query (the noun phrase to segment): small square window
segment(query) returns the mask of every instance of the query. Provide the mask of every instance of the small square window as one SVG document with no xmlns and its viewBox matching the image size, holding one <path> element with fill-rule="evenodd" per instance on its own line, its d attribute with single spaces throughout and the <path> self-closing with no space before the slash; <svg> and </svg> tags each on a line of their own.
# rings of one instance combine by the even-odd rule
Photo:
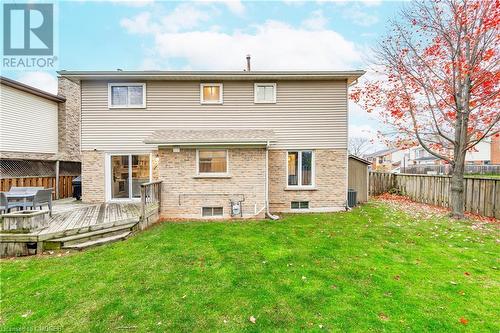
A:
<svg viewBox="0 0 500 333">
<path fill-rule="evenodd" d="M 205 217 L 210 217 L 223 216 L 223 207 L 202 207 L 202 216 Z"/>
<path fill-rule="evenodd" d="M 208 83 L 206 84 L 201 84 L 200 87 L 200 102 L 203 104 L 222 104 L 223 102 L 223 85 L 218 83 Z"/>
<path fill-rule="evenodd" d="M 198 174 L 227 174 L 227 150 L 198 150 Z"/>
<path fill-rule="evenodd" d="M 276 103 L 276 83 L 255 83 L 254 88 L 254 102 L 257 103 Z"/>
<path fill-rule="evenodd" d="M 309 209 L 309 202 L 307 201 L 292 201 L 291 204 L 291 209 Z"/>
</svg>

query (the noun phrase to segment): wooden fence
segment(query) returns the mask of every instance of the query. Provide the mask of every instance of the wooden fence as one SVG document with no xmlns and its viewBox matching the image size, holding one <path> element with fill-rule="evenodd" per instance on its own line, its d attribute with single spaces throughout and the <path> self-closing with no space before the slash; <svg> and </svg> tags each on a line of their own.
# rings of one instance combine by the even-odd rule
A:
<svg viewBox="0 0 500 333">
<path fill-rule="evenodd" d="M 449 207 L 449 199 L 451 192 L 450 176 L 398 174 L 375 172 L 370 172 L 369 183 L 369 192 L 371 196 L 378 195 L 393 190 L 418 202 L 426 203 L 444 207 Z M 484 216 L 500 218 L 500 179 L 482 178 L 465 178 L 464 182 L 465 200 L 465 211 L 475 213 Z"/>
<path fill-rule="evenodd" d="M 25 187 L 36 187 L 53 188 L 53 199 L 55 199 L 56 177 L 26 177 L 24 178 L 10 178 L 0 179 L 0 191 L 4 192 L 8 191 L 12 186 Z M 59 176 L 59 199 L 67 198 L 72 196 L 72 180 L 77 176 Z"/>
</svg>

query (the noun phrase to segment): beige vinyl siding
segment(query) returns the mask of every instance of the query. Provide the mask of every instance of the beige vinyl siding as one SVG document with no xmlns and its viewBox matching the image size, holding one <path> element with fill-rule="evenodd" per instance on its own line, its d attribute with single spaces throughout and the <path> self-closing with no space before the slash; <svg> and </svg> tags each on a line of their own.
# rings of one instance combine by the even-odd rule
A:
<svg viewBox="0 0 500 333">
<path fill-rule="evenodd" d="M 278 149 L 328 148 L 347 148 L 347 92 L 346 81 L 277 81 L 277 104 L 254 104 L 254 81 L 225 81 L 223 89 L 223 105 L 200 105 L 200 81 L 146 81 L 146 109 L 108 109 L 108 81 L 82 81 L 82 150 L 134 151 L 152 148 L 142 141 L 154 131 L 166 128 L 269 128 L 274 130 L 278 141 L 271 147 Z"/>
<path fill-rule="evenodd" d="M 0 151 L 23 152 L 48 153 L 58 153 L 58 103 L 2 84 L 0 87 L 0 99 L 1 103 L 0 116 Z"/>
</svg>

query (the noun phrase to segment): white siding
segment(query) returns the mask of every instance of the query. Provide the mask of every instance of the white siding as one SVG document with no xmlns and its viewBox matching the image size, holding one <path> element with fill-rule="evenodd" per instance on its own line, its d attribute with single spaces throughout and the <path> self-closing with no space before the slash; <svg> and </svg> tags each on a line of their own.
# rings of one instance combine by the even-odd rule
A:
<svg viewBox="0 0 500 333">
<path fill-rule="evenodd" d="M 58 106 L 56 102 L 4 85 L 0 85 L 0 151 L 26 152 L 47 153 L 58 153 Z"/>
<path fill-rule="evenodd" d="M 347 92 L 346 81 L 277 81 L 277 104 L 254 104 L 254 82 L 225 81 L 224 86 L 224 105 L 200 105 L 200 82 L 190 81 L 147 81 L 146 109 L 108 109 L 108 81 L 82 81 L 82 150 L 134 151 L 151 148 L 142 141 L 155 130 L 169 128 L 270 128 L 274 130 L 278 141 L 272 148 L 347 148 Z"/>
</svg>

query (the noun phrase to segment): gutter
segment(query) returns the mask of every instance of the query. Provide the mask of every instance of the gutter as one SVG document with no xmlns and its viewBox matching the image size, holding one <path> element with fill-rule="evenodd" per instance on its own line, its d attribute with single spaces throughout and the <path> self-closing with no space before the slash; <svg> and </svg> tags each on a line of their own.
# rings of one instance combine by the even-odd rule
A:
<svg viewBox="0 0 500 333">
<path fill-rule="evenodd" d="M 269 207 L 269 141 L 267 141 L 266 148 L 266 157 L 265 162 L 266 160 L 265 167 L 266 171 L 265 172 L 265 201 L 266 211 L 265 215 L 272 220 L 278 220 L 280 216 L 278 216 L 271 214 Z"/>
</svg>

